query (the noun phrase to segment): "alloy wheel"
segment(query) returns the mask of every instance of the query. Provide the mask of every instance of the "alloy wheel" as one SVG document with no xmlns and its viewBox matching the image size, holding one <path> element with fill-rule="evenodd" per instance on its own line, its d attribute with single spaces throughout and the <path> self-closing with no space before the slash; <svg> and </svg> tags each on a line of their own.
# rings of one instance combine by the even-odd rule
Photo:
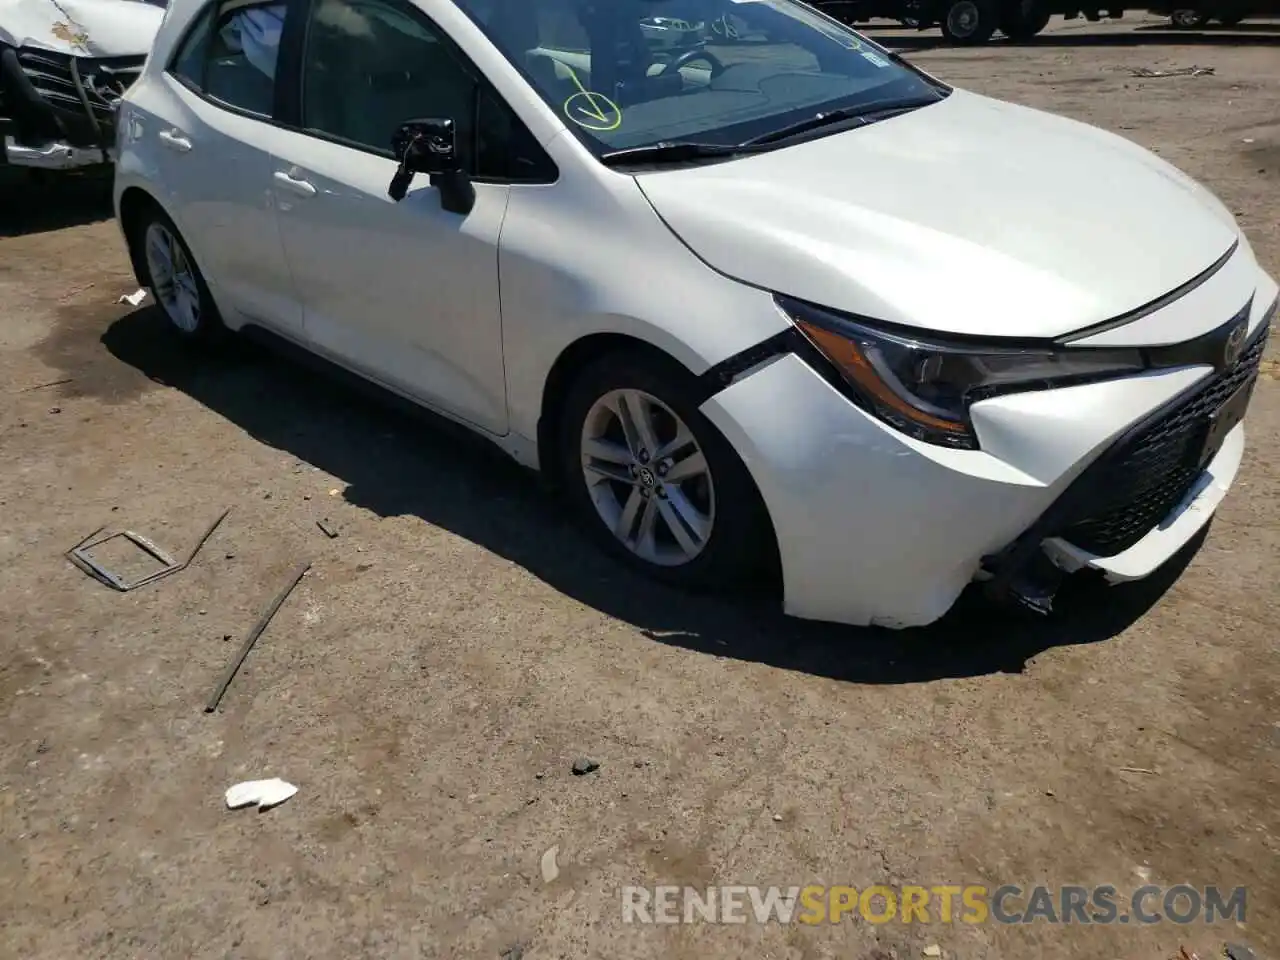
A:
<svg viewBox="0 0 1280 960">
<path fill-rule="evenodd" d="M 621 544 L 641 559 L 659 566 L 676 567 L 689 563 L 702 553 L 711 537 L 716 517 L 715 488 L 706 455 L 689 427 L 661 400 L 638 389 L 621 389 L 602 395 L 591 407 L 583 423 L 580 451 L 583 475 L 598 516 Z"/>
<path fill-rule="evenodd" d="M 145 255 L 153 294 L 172 324 L 185 334 L 193 334 L 199 329 L 201 318 L 201 299 L 194 266 L 190 262 L 182 245 L 167 226 L 159 222 L 152 222 L 147 227 L 144 243 Z"/>
</svg>

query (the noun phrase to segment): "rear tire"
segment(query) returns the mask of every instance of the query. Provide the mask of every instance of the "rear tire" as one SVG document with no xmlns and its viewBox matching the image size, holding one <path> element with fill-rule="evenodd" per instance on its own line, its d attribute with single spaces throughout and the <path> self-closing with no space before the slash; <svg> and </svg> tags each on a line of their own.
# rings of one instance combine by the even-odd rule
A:
<svg viewBox="0 0 1280 960">
<path fill-rule="evenodd" d="M 1043 31 L 1050 21 L 1050 13 L 1041 7 L 1037 0 L 1015 0 L 1015 2 L 1007 4 L 1001 15 L 1000 30 L 1011 40 L 1017 42 L 1025 42 Z"/>
<path fill-rule="evenodd" d="M 942 13 L 941 24 L 942 33 L 947 40 L 958 45 L 979 45 L 987 42 L 995 32 L 998 18 L 995 0 L 951 0 Z"/>
<path fill-rule="evenodd" d="M 682 367 L 662 355 L 639 351 L 623 351 L 600 357 L 581 371 L 570 388 L 563 407 L 559 439 L 561 481 L 577 519 L 602 548 L 652 578 L 690 589 L 723 589 L 739 585 L 764 572 L 773 547 L 772 530 L 765 507 L 748 472 L 735 450 L 700 410 L 695 380 Z"/>
<path fill-rule="evenodd" d="M 143 285 L 147 287 L 173 333 L 189 340 L 214 341 L 222 338 L 226 331 L 203 276 L 187 244 L 170 218 L 157 207 L 151 206 L 137 216 L 129 233 L 129 242 L 135 254 L 135 261 L 141 268 Z"/>
</svg>

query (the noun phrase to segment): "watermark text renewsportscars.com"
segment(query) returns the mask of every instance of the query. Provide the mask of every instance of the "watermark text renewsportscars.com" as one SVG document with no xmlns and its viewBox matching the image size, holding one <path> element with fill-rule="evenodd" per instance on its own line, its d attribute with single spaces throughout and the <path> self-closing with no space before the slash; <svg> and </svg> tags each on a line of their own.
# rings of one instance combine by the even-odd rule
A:
<svg viewBox="0 0 1280 960">
<path fill-rule="evenodd" d="M 786 886 L 723 885 L 701 888 L 674 886 L 626 886 L 620 891 L 623 922 L 648 924 L 725 923 L 835 924 L 857 919 L 871 923 L 1060 924 L 1137 924 L 1245 921 L 1247 892 L 1245 887 L 1193 886 L 1185 883 L 1166 887 L 1148 884 L 1133 889 L 1108 885 L 1088 886 L 944 885 L 925 886 Z"/>
</svg>

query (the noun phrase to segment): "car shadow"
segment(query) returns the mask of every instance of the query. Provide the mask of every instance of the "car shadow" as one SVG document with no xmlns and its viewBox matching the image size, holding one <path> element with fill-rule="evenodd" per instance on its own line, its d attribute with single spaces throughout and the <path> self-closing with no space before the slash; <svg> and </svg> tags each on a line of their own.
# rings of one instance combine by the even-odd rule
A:
<svg viewBox="0 0 1280 960">
<path fill-rule="evenodd" d="M 1232 28 L 1208 26 L 1192 30 L 1180 30 L 1158 25 L 1140 26 L 1130 32 L 1120 33 L 1053 32 L 1040 34 L 1027 40 L 1016 41 L 997 35 L 987 46 L 993 48 L 1018 46 L 1050 48 L 1074 47 L 1209 46 L 1280 46 L 1280 24 L 1243 24 Z M 876 39 L 881 45 L 898 52 L 919 52 L 944 48 L 953 49 L 982 50 L 950 44 L 935 30 L 906 34 L 878 35 Z M 1258 27 L 1254 31 L 1244 27 Z"/>
<path fill-rule="evenodd" d="M 562 504 L 525 471 L 483 440 L 313 360 L 299 363 L 298 356 L 239 342 L 211 356 L 190 351 L 167 334 L 159 310 L 144 307 L 114 322 L 100 338 L 110 354 L 156 381 L 180 390 L 261 441 L 328 472 L 346 484 L 345 499 L 382 517 L 410 515 L 462 537 L 522 567 L 571 598 L 631 625 L 655 642 L 721 657 L 731 657 L 848 682 L 894 684 L 1022 671 L 1029 659 L 1050 648 L 1103 641 L 1123 631 L 1156 603 L 1192 556 L 1195 545 L 1158 575 L 1139 585 L 1109 588 L 1085 579 L 1069 583 L 1060 596 L 1062 613 L 1035 619 L 989 606 L 975 596 L 965 596 L 945 619 L 932 627 L 898 632 L 800 621 L 781 615 L 775 590 L 758 591 L 749 596 L 697 596 L 655 583 L 601 554 L 571 523 Z"/>
<path fill-rule="evenodd" d="M 112 179 L 109 172 L 63 173 L 39 172 L 8 166 L 0 166 L 0 237 L 14 237 L 80 226 L 112 217 Z"/>
</svg>

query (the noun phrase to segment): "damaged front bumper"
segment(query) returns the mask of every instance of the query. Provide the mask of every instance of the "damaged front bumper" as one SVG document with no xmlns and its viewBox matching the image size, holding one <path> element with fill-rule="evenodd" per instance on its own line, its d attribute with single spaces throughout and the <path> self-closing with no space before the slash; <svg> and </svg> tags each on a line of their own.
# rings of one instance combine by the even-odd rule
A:
<svg viewBox="0 0 1280 960">
<path fill-rule="evenodd" d="M 1259 370 L 1269 333 L 1269 313 L 1231 366 L 1214 374 L 1122 435 L 1080 475 L 1027 531 L 1002 551 L 983 560 L 985 591 L 996 600 L 1014 601 L 1037 612 L 1048 613 L 1063 576 L 1086 568 L 1100 571 L 1111 584 L 1145 578 L 1185 546 L 1208 523 L 1236 477 L 1244 451 L 1243 419 Z"/>
<path fill-rule="evenodd" d="M 103 57 L 80 56 L 32 47 L 13 47 L 0 43 L 0 144 L 4 145 L 2 159 L 11 165 L 42 169 L 63 170 L 110 163 L 114 153 L 116 105 L 142 69 L 146 55 Z"/>
</svg>

